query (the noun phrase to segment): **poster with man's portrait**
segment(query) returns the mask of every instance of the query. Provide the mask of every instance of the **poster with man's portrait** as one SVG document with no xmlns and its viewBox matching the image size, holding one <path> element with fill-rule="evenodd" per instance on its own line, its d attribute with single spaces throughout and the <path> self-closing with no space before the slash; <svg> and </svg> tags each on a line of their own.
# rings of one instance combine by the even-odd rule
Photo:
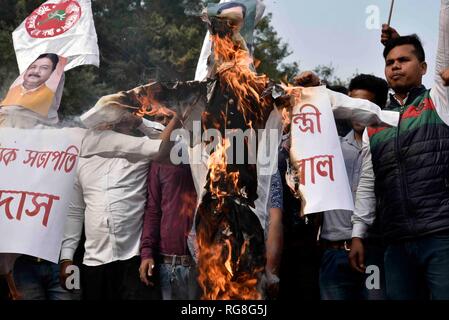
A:
<svg viewBox="0 0 449 320">
<path fill-rule="evenodd" d="M 52 108 L 56 110 L 60 107 L 55 100 L 56 93 L 64 72 L 64 68 L 67 63 L 67 59 L 52 53 L 42 54 L 19 76 L 10 88 L 4 100 L 0 102 L 0 107 L 17 106 L 28 109 L 44 117 L 48 116 L 49 112 Z"/>
</svg>

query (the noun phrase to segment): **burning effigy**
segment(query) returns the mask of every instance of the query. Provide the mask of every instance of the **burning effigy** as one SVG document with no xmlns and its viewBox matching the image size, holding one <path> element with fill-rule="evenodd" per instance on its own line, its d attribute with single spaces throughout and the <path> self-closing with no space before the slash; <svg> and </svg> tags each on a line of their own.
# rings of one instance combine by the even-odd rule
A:
<svg viewBox="0 0 449 320">
<path fill-rule="evenodd" d="M 251 150 L 249 146 L 254 137 L 249 137 L 239 150 L 227 133 L 236 130 L 248 131 L 255 135 L 256 130 L 263 129 L 274 107 L 274 99 L 271 93 L 273 85 L 265 75 L 258 75 L 255 71 L 253 61 L 245 41 L 240 32 L 245 23 L 245 18 L 249 12 L 248 3 L 254 11 L 256 1 L 248 2 L 230 2 L 208 7 L 207 14 L 204 18 L 208 25 L 212 44 L 212 52 L 208 77 L 214 80 L 214 88 L 203 116 L 203 128 L 219 130 L 223 138 L 209 160 L 206 189 L 199 206 L 195 225 L 196 229 L 198 250 L 199 282 L 203 290 L 205 299 L 258 299 L 262 297 L 258 284 L 265 265 L 265 240 L 263 227 L 254 211 L 258 194 L 258 177 L 257 164 L 249 160 L 257 154 L 257 148 Z M 243 153 L 243 161 L 238 162 L 237 157 Z"/>
<path fill-rule="evenodd" d="M 257 206 L 265 213 L 271 173 L 261 180 L 258 173 L 257 160 L 260 145 L 264 143 L 256 132 L 264 129 L 273 111 L 277 115 L 273 121 L 275 129 L 280 131 L 282 118 L 275 105 L 282 106 L 287 100 L 279 86 L 275 85 L 267 76 L 256 73 L 249 47 L 241 33 L 242 28 L 247 28 L 252 35 L 258 0 L 247 0 L 208 5 L 202 17 L 207 24 L 212 44 L 212 53 L 209 59 L 207 79 L 203 81 L 152 83 L 102 98 L 96 105 L 126 108 L 139 116 L 152 115 L 173 110 L 182 115 L 184 128 L 192 132 L 194 121 L 199 121 L 202 135 L 212 129 L 219 133 L 219 138 L 210 138 L 205 141 L 191 140 L 190 146 L 200 143 L 210 146 L 207 163 L 205 182 L 200 188 L 200 197 L 194 227 L 196 237 L 193 252 L 199 267 L 199 283 L 203 290 L 203 299 L 259 299 L 263 297 L 258 285 L 265 266 L 265 238 L 263 222 L 256 213 Z M 236 131 L 248 133 L 240 146 L 229 135 Z M 265 196 L 259 195 L 262 189 Z M 276 151 L 278 141 L 274 143 Z"/>
</svg>

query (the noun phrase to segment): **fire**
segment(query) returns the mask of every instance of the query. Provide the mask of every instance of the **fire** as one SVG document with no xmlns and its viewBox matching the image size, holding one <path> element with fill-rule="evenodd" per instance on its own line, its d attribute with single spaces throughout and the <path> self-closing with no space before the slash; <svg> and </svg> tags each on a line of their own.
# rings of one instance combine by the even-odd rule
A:
<svg viewBox="0 0 449 320">
<path fill-rule="evenodd" d="M 242 43 L 237 44 L 229 37 L 222 38 L 218 35 L 212 35 L 212 41 L 214 44 L 214 56 L 217 67 L 217 73 L 223 83 L 227 85 L 230 89 L 237 97 L 239 110 L 243 115 L 247 124 L 251 115 L 258 119 L 262 119 L 264 112 L 270 105 L 261 98 L 261 94 L 265 89 L 270 81 L 266 75 L 257 75 L 255 71 L 250 68 L 253 64 L 253 59 Z"/>
<path fill-rule="evenodd" d="M 291 124 L 291 113 L 285 108 L 283 108 L 282 111 L 282 117 L 283 127 L 286 128 Z"/>
<path fill-rule="evenodd" d="M 212 194 L 218 201 L 217 211 L 220 211 L 223 204 L 224 198 L 230 195 L 239 193 L 238 186 L 239 176 L 239 172 L 234 172 L 228 173 L 227 168 L 228 161 L 227 160 L 227 151 L 230 147 L 230 143 L 229 139 L 224 139 L 218 143 L 216 149 L 211 155 L 208 161 L 208 167 L 210 171 L 209 177 L 210 179 L 210 191 Z M 232 186 L 232 190 L 229 190 L 229 186 Z"/>
<path fill-rule="evenodd" d="M 141 95 L 137 95 L 136 97 L 139 102 L 141 106 L 138 111 L 134 112 L 136 116 L 143 117 L 146 115 L 150 116 L 159 115 L 169 116 L 174 114 L 174 112 L 163 105 L 158 101 L 154 98 L 153 94 L 150 90 L 147 94 Z"/>
<path fill-rule="evenodd" d="M 290 97 L 290 105 L 293 106 L 294 106 L 300 103 L 301 99 L 302 89 L 301 87 L 297 87 L 293 86 L 290 84 L 284 84 L 280 87 L 282 87 L 286 94 L 286 96 Z"/>
<path fill-rule="evenodd" d="M 204 241 L 210 235 L 200 234 L 198 238 L 199 252 L 199 264 L 200 274 L 198 279 L 204 294 L 202 299 L 213 300 L 232 300 L 239 299 L 248 300 L 261 299 L 261 294 L 257 291 L 258 278 L 257 273 L 262 270 L 255 272 L 240 272 L 240 262 L 242 257 L 248 254 L 248 247 L 249 239 L 245 239 L 244 244 L 233 253 L 232 242 L 235 236 L 228 224 L 218 223 L 219 235 L 224 239 L 217 243 L 211 244 Z M 209 176 L 210 181 L 209 184 L 210 192 L 216 203 L 213 207 L 213 211 L 219 221 L 223 215 L 228 214 L 228 209 L 225 205 L 226 200 L 241 193 L 239 186 L 239 172 L 228 172 L 226 151 L 230 148 L 230 143 L 228 139 L 223 139 L 217 146 L 215 150 L 211 155 L 209 159 L 208 166 L 210 171 Z M 233 259 L 233 255 L 238 255 L 237 259 Z"/>
<path fill-rule="evenodd" d="M 292 107 L 300 104 L 301 100 L 302 88 L 293 86 L 287 83 L 282 83 L 281 86 L 285 93 L 285 98 L 283 102 L 287 107 L 282 108 L 281 115 L 282 113 L 282 118 L 283 126 L 284 130 L 290 131 L 291 120 L 292 116 Z"/>
<path fill-rule="evenodd" d="M 258 280 L 257 273 L 263 270 L 258 270 L 252 274 L 246 273 L 240 274 L 237 278 L 233 270 L 238 269 L 238 266 L 233 266 L 231 258 L 232 256 L 232 248 L 230 240 L 226 240 L 225 245 L 217 244 L 210 246 L 199 243 L 201 252 L 199 259 L 199 265 L 208 267 L 201 271 L 198 279 L 204 293 L 203 299 L 208 300 L 258 300 L 262 297 L 260 293 L 257 289 Z M 226 257 L 226 262 L 223 264 L 223 257 Z M 245 241 L 244 247 L 247 245 Z"/>
<path fill-rule="evenodd" d="M 253 240 L 254 234 L 242 230 L 240 225 L 234 225 L 232 220 L 235 215 L 253 213 L 250 208 L 245 206 L 246 193 L 245 186 L 241 184 L 239 170 L 232 169 L 228 164 L 227 150 L 232 147 L 230 141 L 225 138 L 220 141 L 211 155 L 208 162 L 208 186 L 209 196 L 204 198 L 199 210 L 201 216 L 208 216 L 202 221 L 201 229 L 197 229 L 197 241 L 199 252 L 198 259 L 199 275 L 198 280 L 203 292 L 203 299 L 212 300 L 252 300 L 261 299 L 262 295 L 258 287 L 260 274 L 263 270 L 263 264 L 256 257 L 265 257 L 259 252 L 252 252 L 255 243 L 263 243 L 262 237 Z M 272 104 L 266 99 L 262 95 L 269 85 L 269 79 L 264 75 L 259 75 L 252 69 L 253 61 L 243 41 L 232 39 L 228 36 L 211 35 L 214 48 L 215 72 L 220 81 L 223 91 L 232 93 L 236 102 L 238 110 L 243 116 L 246 128 L 252 128 L 264 120 L 272 109 Z M 222 112 L 224 123 L 228 123 L 228 114 Z M 218 128 L 213 122 L 212 127 L 219 129 L 225 128 Z"/>
<path fill-rule="evenodd" d="M 225 267 L 231 276 L 235 275 L 234 274 L 232 268 L 232 248 L 231 243 L 229 239 L 226 239 L 225 242 L 227 246 L 228 252 L 228 257 L 225 263 Z"/>
</svg>

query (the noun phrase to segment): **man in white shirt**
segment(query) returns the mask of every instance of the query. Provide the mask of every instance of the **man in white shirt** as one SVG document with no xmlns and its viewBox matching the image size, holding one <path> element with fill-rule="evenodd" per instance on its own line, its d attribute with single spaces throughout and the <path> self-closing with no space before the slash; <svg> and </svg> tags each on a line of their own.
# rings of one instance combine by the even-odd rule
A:
<svg viewBox="0 0 449 320">
<path fill-rule="evenodd" d="M 164 143 L 169 141 L 170 133 L 180 122 L 176 115 L 158 139 L 154 140 L 147 137 L 135 137 L 128 135 L 138 124 L 138 120 L 130 118 L 132 125 L 114 124 L 111 130 L 89 130 L 82 143 L 75 186 L 75 196 L 70 206 L 61 252 L 61 282 L 65 285 L 68 267 L 73 264 L 73 255 L 79 244 L 84 226 L 85 238 L 85 251 L 81 279 L 84 298 L 89 300 L 112 299 L 159 299 L 157 290 L 145 287 L 140 281 L 138 272 L 140 263 L 139 249 L 147 191 L 147 174 L 150 162 L 157 156 Z M 149 130 L 141 123 L 137 129 L 149 136 Z"/>
</svg>

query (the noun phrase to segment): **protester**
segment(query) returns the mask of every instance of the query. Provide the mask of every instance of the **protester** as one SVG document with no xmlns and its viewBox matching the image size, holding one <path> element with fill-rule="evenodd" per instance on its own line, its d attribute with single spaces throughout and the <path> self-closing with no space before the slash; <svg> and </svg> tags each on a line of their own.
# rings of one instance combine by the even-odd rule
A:
<svg viewBox="0 0 449 320">
<path fill-rule="evenodd" d="M 157 299 L 159 295 L 157 290 L 149 289 L 140 282 L 138 270 L 140 263 L 139 255 L 140 237 L 146 200 L 147 176 L 150 161 L 157 157 L 159 151 L 164 149 L 164 144 L 168 143 L 171 132 L 179 123 L 179 117 L 173 118 L 158 140 L 145 138 L 129 136 L 136 127 L 144 134 L 148 134 L 149 129 L 142 123 L 142 119 L 125 112 L 119 122 L 111 125 L 102 123 L 93 130 L 89 130 L 82 142 L 76 180 L 74 187 L 75 195 L 70 207 L 65 229 L 61 253 L 61 282 L 64 287 L 68 275 L 67 268 L 73 264 L 73 256 L 83 232 L 83 225 L 86 239 L 85 250 L 81 280 L 84 299 L 90 300 L 147 299 Z M 91 123 L 94 114 L 88 112 L 84 118 L 84 123 Z"/>
<path fill-rule="evenodd" d="M 383 299 L 384 283 L 376 290 L 368 290 L 365 285 L 366 276 L 351 269 L 348 258 L 348 252 L 350 248 L 352 233 L 352 224 L 351 219 L 353 212 L 342 210 L 332 210 L 323 213 L 320 237 L 321 243 L 324 250 L 320 270 L 320 292 L 322 300 L 361 300 L 365 298 Z M 354 200 L 359 182 L 362 162 L 362 137 L 365 127 L 352 120 L 352 130 L 344 137 L 340 138 L 341 146 L 351 189 Z M 388 86 L 385 80 L 369 75 L 362 74 L 351 80 L 349 87 L 349 97 L 367 99 L 382 107 L 386 104 L 388 93 Z M 373 249 L 367 252 L 367 259 L 380 268 L 383 276 L 383 252 L 380 239 L 371 240 Z"/>
<path fill-rule="evenodd" d="M 290 161 L 290 153 L 291 141 L 290 124 L 284 126 L 284 132 L 279 149 L 278 166 L 282 182 L 282 187 L 283 191 L 282 195 L 283 211 L 282 221 L 283 231 L 283 241 L 280 271 L 279 298 L 281 300 L 290 299 L 294 297 L 300 300 L 319 300 L 319 271 L 320 251 L 317 245 L 317 236 L 319 225 L 319 215 L 315 215 L 311 217 L 301 218 L 301 202 L 291 191 L 286 181 L 286 175 Z"/>
<path fill-rule="evenodd" d="M 434 89 L 426 89 L 422 84 L 422 79 L 427 71 L 425 53 L 419 38 L 415 35 L 400 37 L 396 30 L 385 25 L 382 31 L 382 41 L 385 45 L 384 56 L 386 64 L 385 72 L 388 83 L 394 91 L 387 109 L 400 111 L 400 119 L 398 128 L 369 128 L 365 133 L 363 139 L 363 164 L 353 220 L 354 224 L 350 257 L 352 267 L 361 272 L 365 272 L 364 245 L 368 227 L 373 224 L 377 213 L 381 228 L 382 235 L 387 245 L 385 256 L 385 268 L 387 295 L 391 299 L 449 299 L 449 199 L 448 186 L 449 166 L 449 119 L 448 104 L 449 93 L 443 76 L 449 65 L 449 1 L 441 0 L 441 6 L 439 43 L 437 53 Z M 421 289 L 422 279 L 430 293 Z"/>
<path fill-rule="evenodd" d="M 163 300 L 198 300 L 201 295 L 197 280 L 198 272 L 196 264 L 190 254 L 187 243 L 187 237 L 192 227 L 193 219 L 196 207 L 197 196 L 189 164 L 173 165 L 169 159 L 165 161 L 153 162 L 148 174 L 148 195 L 144 220 L 140 250 L 141 262 L 139 271 L 141 281 L 148 286 L 154 286 L 155 282 L 160 284 Z M 166 123 L 168 116 L 157 116 L 156 121 Z"/>
</svg>

